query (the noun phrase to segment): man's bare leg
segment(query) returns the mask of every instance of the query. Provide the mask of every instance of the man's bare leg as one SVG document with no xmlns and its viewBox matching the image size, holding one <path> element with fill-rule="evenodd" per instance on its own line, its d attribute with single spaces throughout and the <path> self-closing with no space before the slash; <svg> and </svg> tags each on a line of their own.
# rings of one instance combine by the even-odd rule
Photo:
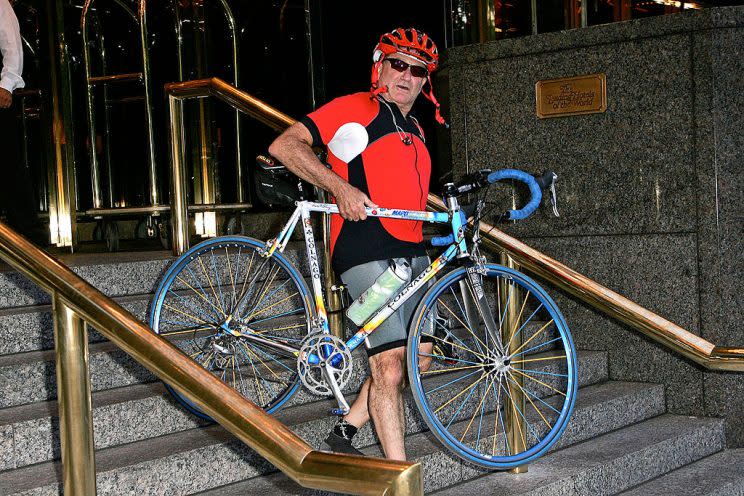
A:
<svg viewBox="0 0 744 496">
<path fill-rule="evenodd" d="M 370 357 L 371 380 L 368 395 L 368 409 L 386 457 L 390 459 L 401 460 L 406 460 L 404 444 L 404 431 L 405 427 L 402 394 L 405 376 L 404 367 L 405 348 L 401 347 L 381 352 Z"/>
<path fill-rule="evenodd" d="M 368 408 L 368 394 L 371 381 L 371 377 L 368 377 L 361 387 L 358 395 L 352 404 L 349 412 L 343 419 L 355 427 L 360 428 L 369 421 L 370 418 Z"/>
<path fill-rule="evenodd" d="M 369 390 L 372 378 L 368 377 L 361 387 L 358 395 L 352 404 L 349 412 L 343 419 L 355 427 L 360 428 L 370 420 L 368 405 L 368 400 Z M 419 360 L 420 369 L 424 371 L 428 370 L 431 362 L 431 355 L 433 347 L 432 343 L 423 343 L 419 348 L 422 354 Z"/>
</svg>

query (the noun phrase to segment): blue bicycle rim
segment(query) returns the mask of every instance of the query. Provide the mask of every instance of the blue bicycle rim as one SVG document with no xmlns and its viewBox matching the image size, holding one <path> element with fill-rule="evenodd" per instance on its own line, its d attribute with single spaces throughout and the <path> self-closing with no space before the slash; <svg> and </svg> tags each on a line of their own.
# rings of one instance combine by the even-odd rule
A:
<svg viewBox="0 0 744 496">
<path fill-rule="evenodd" d="M 169 334 L 163 330 L 162 320 L 164 309 L 164 304 L 168 295 L 175 295 L 175 301 L 186 299 L 172 291 L 175 281 L 193 277 L 194 270 L 189 265 L 206 254 L 210 255 L 206 261 L 200 261 L 205 271 L 212 270 L 218 274 L 217 265 L 221 252 L 214 255 L 215 249 L 222 248 L 236 250 L 248 256 L 256 253 L 250 261 L 258 260 L 257 250 L 262 250 L 265 246 L 265 242 L 242 236 L 225 236 L 207 240 L 193 247 L 182 255 L 171 265 L 162 278 L 156 290 L 150 310 L 149 321 L 151 327 L 158 334 Z M 278 272 L 282 269 L 288 278 L 284 284 L 291 284 L 298 292 L 294 311 L 284 313 L 297 314 L 297 322 L 312 318 L 313 310 L 309 289 L 300 273 L 281 253 L 275 252 L 270 258 Z M 301 383 L 296 373 L 287 382 L 287 387 L 275 398 L 268 402 L 265 409 L 269 414 L 276 411 L 289 400 L 299 387 Z M 188 410 L 202 419 L 212 421 L 212 419 L 187 398 L 166 383 L 165 388 Z M 195 288 L 195 294 L 203 290 L 205 295 L 213 294 L 217 306 L 225 304 L 228 297 L 226 289 L 223 295 L 223 286 L 214 283 L 210 280 L 211 287 L 209 291 L 202 288 Z M 266 349 L 244 351 L 246 358 L 252 356 L 260 360 L 259 353 L 269 362 Z M 250 266 L 244 261 L 243 266 L 229 267 L 230 278 L 234 270 L 236 276 L 241 275 L 241 270 L 245 270 L 246 280 Z M 259 316 L 264 322 L 277 317 L 269 314 L 264 314 Z M 307 332 L 307 328 L 298 327 L 298 337 L 303 337 Z M 200 309 L 198 317 L 208 320 L 204 310 Z M 236 262 L 236 256 L 229 256 L 224 259 Z M 208 340 L 209 336 L 198 338 Z M 242 262 L 238 255 L 237 262 Z M 292 370 L 296 369 L 293 363 Z M 278 364 L 278 359 L 273 361 Z M 257 403 L 253 398 L 248 398 Z M 190 275 L 186 271 L 192 271 Z M 233 293 L 237 288 L 233 287 Z"/>
<path fill-rule="evenodd" d="M 437 282 L 423 297 L 413 317 L 407 350 L 408 371 L 414 398 L 425 421 L 434 435 L 455 454 L 464 460 L 490 469 L 507 469 L 526 464 L 540 457 L 557 442 L 569 421 L 575 402 L 578 382 L 576 354 L 573 341 L 563 316 L 549 295 L 530 278 L 509 268 L 494 264 L 486 264 L 488 280 L 499 278 L 521 289 L 528 298 L 520 313 L 522 323 L 509 332 L 509 343 L 518 335 L 528 343 L 513 350 L 512 366 L 522 373 L 514 372 L 491 358 L 499 354 L 487 350 L 497 348 L 490 345 L 482 325 L 472 329 L 462 300 L 458 303 L 459 282 L 467 279 L 465 268 L 455 269 Z M 520 420 L 525 449 L 517 453 L 511 451 L 506 433 L 505 413 L 507 401 L 518 387 L 526 398 L 524 411 L 514 407 L 509 413 Z M 418 351 L 421 338 L 430 336 L 439 347 L 429 354 Z M 432 364 L 428 371 L 419 373 L 421 357 L 431 358 Z M 506 304 L 493 314 L 498 326 L 506 313 Z M 447 339 L 442 338 L 442 327 L 460 327 L 459 334 L 448 330 Z M 549 315 L 552 320 L 541 326 L 538 319 Z M 517 386 L 515 377 L 519 377 L 524 385 Z M 505 371 L 501 377 L 495 371 L 500 368 Z M 438 317 L 432 331 L 433 314 Z M 473 415 L 462 412 L 472 407 Z M 531 337 L 527 335 L 534 328 L 538 328 Z M 472 395 L 481 390 L 481 398 Z M 556 389 L 550 382 L 560 384 Z M 530 417 L 538 419 L 531 424 Z"/>
</svg>

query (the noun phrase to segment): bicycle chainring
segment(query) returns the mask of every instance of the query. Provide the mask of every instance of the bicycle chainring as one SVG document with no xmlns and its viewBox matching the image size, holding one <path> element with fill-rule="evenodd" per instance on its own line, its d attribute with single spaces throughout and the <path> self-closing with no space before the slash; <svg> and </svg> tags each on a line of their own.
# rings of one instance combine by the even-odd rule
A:
<svg viewBox="0 0 744 496">
<path fill-rule="evenodd" d="M 306 336 L 301 343 L 297 364 L 298 373 L 304 385 L 314 394 L 326 396 L 334 394 L 331 385 L 327 382 L 324 370 L 329 359 L 334 363 L 330 364 L 329 371 L 341 390 L 345 387 L 351 377 L 353 361 L 350 350 L 341 339 L 326 333 L 314 333 Z"/>
</svg>

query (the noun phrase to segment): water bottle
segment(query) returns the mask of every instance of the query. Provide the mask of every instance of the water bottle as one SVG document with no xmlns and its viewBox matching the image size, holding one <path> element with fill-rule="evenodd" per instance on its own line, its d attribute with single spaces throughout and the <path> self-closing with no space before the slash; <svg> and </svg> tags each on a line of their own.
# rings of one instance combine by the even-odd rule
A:
<svg viewBox="0 0 744 496">
<path fill-rule="evenodd" d="M 357 326 L 361 326 L 370 316 L 378 310 L 394 296 L 400 288 L 410 280 L 411 276 L 411 267 L 407 260 L 403 258 L 399 258 L 393 260 L 389 267 L 376 279 L 373 285 L 362 293 L 351 305 L 347 311 L 347 315 Z"/>
</svg>

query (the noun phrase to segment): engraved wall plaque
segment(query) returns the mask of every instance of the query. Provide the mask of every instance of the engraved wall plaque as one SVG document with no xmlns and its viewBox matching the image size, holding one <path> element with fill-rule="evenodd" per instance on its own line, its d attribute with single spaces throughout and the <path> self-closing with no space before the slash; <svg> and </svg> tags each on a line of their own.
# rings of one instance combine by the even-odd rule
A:
<svg viewBox="0 0 744 496">
<path fill-rule="evenodd" d="M 540 81 L 536 82 L 536 113 L 539 118 L 557 117 L 605 112 L 607 107 L 606 94 L 606 77 L 604 73 Z"/>
</svg>

